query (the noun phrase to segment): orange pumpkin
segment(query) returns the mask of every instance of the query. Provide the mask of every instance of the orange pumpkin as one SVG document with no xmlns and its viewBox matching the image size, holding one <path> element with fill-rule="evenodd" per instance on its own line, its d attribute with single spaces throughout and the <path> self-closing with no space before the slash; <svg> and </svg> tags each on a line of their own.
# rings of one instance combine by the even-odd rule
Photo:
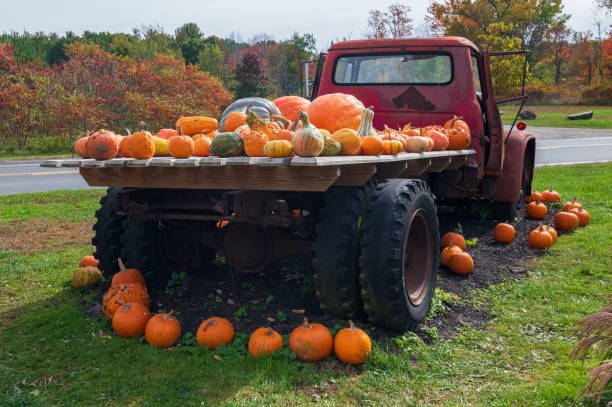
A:
<svg viewBox="0 0 612 407">
<path fill-rule="evenodd" d="M 346 128 L 357 130 L 359 126 L 362 111 L 365 107 L 364 104 L 352 95 L 341 93 L 332 93 L 320 96 L 314 99 L 309 105 L 307 111 L 309 117 L 313 125 L 318 128 L 323 128 L 327 130 L 332 134 L 341 129 Z"/>
<path fill-rule="evenodd" d="M 539 227 L 530 232 L 528 239 L 528 243 L 530 248 L 541 249 L 539 250 L 545 249 L 551 247 L 553 243 L 553 239 L 550 233 L 543 228 L 542 224 L 540 224 Z"/>
<path fill-rule="evenodd" d="M 532 190 L 530 195 L 525 197 L 525 203 L 535 202 L 536 200 L 540 200 L 541 198 L 541 194 L 540 192 L 536 190 Z"/>
<path fill-rule="evenodd" d="M 526 214 L 529 219 L 533 219 L 538 220 L 544 219 L 547 215 L 547 207 L 537 199 L 535 202 L 531 202 L 527 205 L 526 210 Z"/>
<path fill-rule="evenodd" d="M 368 335 L 362 330 L 356 327 L 350 319 L 348 328 L 344 328 L 337 332 L 334 341 L 334 351 L 336 355 L 341 361 L 355 365 L 362 364 L 366 361 L 371 351 L 371 341 Z"/>
<path fill-rule="evenodd" d="M 579 220 L 577 215 L 569 211 L 561 211 L 556 215 L 554 221 L 556 230 L 567 231 L 572 231 L 576 229 L 579 224 Z"/>
<path fill-rule="evenodd" d="M 224 131 L 229 132 L 233 132 L 239 127 L 246 124 L 246 111 L 249 107 L 245 107 L 245 109 L 241 110 L 234 111 L 228 114 L 225 120 L 224 125 Z"/>
<path fill-rule="evenodd" d="M 461 234 L 453 232 L 448 232 L 443 235 L 440 241 L 440 248 L 444 248 L 452 244 L 458 246 L 461 250 L 465 250 L 466 246 L 467 246 L 464 238 Z"/>
<path fill-rule="evenodd" d="M 546 190 L 542 192 L 541 197 L 541 201 L 544 202 L 548 202 L 553 203 L 560 202 L 560 196 L 558 192 L 552 189 L 552 185 L 549 190 Z"/>
<path fill-rule="evenodd" d="M 354 155 L 358 154 L 361 150 L 362 139 L 355 130 L 348 128 L 342 128 L 332 134 L 332 139 L 340 143 L 341 145 L 341 150 L 339 155 Z"/>
<path fill-rule="evenodd" d="M 453 254 L 457 254 L 462 252 L 462 249 L 459 247 L 451 244 L 443 249 L 440 254 L 440 263 L 445 266 L 449 266 L 448 265 L 450 258 Z"/>
<path fill-rule="evenodd" d="M 149 309 L 145 305 L 135 302 L 134 303 L 124 304 L 119 307 L 112 317 L 112 324 L 115 331 L 120 337 L 127 338 L 144 335 L 145 331 L 145 328 L 151 317 Z"/>
<path fill-rule="evenodd" d="M 213 350 L 220 346 L 220 345 L 229 343 L 233 341 L 235 333 L 234 327 L 229 320 L 219 317 L 213 317 L 206 320 L 199 326 L 196 337 L 199 345 L 203 347 L 207 347 Z"/>
<path fill-rule="evenodd" d="M 448 266 L 451 271 L 455 274 L 462 275 L 466 275 L 471 273 L 473 269 L 474 265 L 471 255 L 465 252 L 457 253 L 451 255 L 449 259 Z"/>
<path fill-rule="evenodd" d="M 421 128 L 414 128 L 409 124 L 408 124 L 404 126 L 404 127 L 401 131 L 401 133 L 408 137 L 423 136 L 423 133 Z"/>
<path fill-rule="evenodd" d="M 466 122 L 462 120 L 462 118 L 455 115 L 453 118 L 445 122 L 443 127 L 447 130 L 458 129 L 460 129 L 466 132 L 469 137 L 470 135 L 470 131 L 469 127 Z"/>
<path fill-rule="evenodd" d="M 127 135 L 123 137 L 120 143 L 119 148 L 119 152 L 118 154 L 124 157 L 132 157 L 130 149 L 132 136 L 129 129 L 125 129 Z"/>
<path fill-rule="evenodd" d="M 81 157 L 84 158 L 88 158 L 90 157 L 87 151 L 87 143 L 89 136 L 85 136 L 80 138 L 75 142 L 74 147 L 75 152 Z"/>
<path fill-rule="evenodd" d="M 368 155 L 381 155 L 385 150 L 384 144 L 382 139 L 378 136 L 367 136 L 361 139 L 361 149 L 363 154 Z"/>
<path fill-rule="evenodd" d="M 300 111 L 304 111 L 306 112 L 311 102 L 307 99 L 297 96 L 284 96 L 273 100 L 273 102 L 279 110 L 282 116 L 286 118 L 291 121 L 294 121 L 298 116 Z"/>
<path fill-rule="evenodd" d="M 112 319 L 114 314 L 121 304 L 126 304 L 134 302 L 138 302 L 148 307 L 150 306 L 150 301 L 151 301 L 146 288 L 139 284 L 126 284 L 116 287 L 111 287 L 103 297 L 103 311 L 107 319 Z"/>
<path fill-rule="evenodd" d="M 331 354 L 333 343 L 333 338 L 330 332 L 324 325 L 316 323 L 310 324 L 305 317 L 302 325 L 294 329 L 290 335 L 289 342 L 289 347 L 292 352 L 295 353 L 298 360 L 313 362 L 322 360 L 326 358 Z"/>
<path fill-rule="evenodd" d="M 508 243 L 512 242 L 515 237 L 516 232 L 513 226 L 507 223 L 498 223 L 494 229 L 494 237 L 495 241 L 502 243 L 508 244 Z"/>
<path fill-rule="evenodd" d="M 118 263 L 120 271 L 114 275 L 111 281 L 111 287 L 118 287 L 122 285 L 131 284 L 138 284 L 146 287 L 146 282 L 144 277 L 139 270 L 133 268 L 127 269 L 123 263 L 121 258 L 118 258 Z"/>
<path fill-rule="evenodd" d="M 280 334 L 269 327 L 260 327 L 252 333 L 248 343 L 248 349 L 252 356 L 257 357 L 269 355 L 283 347 L 283 341 Z"/>
<path fill-rule="evenodd" d="M 384 153 L 382 154 L 389 155 L 394 155 L 402 152 L 403 150 L 403 145 L 400 141 L 396 140 L 385 139 L 383 141 Z"/>
<path fill-rule="evenodd" d="M 145 329 L 145 338 L 148 343 L 163 348 L 167 348 L 176 344 L 180 338 L 181 334 L 181 326 L 178 320 L 172 315 L 173 311 L 169 313 L 164 313 L 153 316 L 148 322 Z"/>
<path fill-rule="evenodd" d="M 577 216 L 578 218 L 579 225 L 584 227 L 588 225 L 590 220 L 590 216 L 588 212 L 580 207 L 581 208 L 575 208 L 571 209 L 571 212 Z"/>
<path fill-rule="evenodd" d="M 322 134 L 314 127 L 310 125 L 308 116 L 305 112 L 300 112 L 300 119 L 304 126 L 295 132 L 292 141 L 294 151 L 298 156 L 311 157 L 319 156 L 323 150 L 324 146 L 324 139 Z"/>
<path fill-rule="evenodd" d="M 265 144 L 269 141 L 268 136 L 261 132 L 249 129 L 241 131 L 240 134 L 244 141 L 244 149 L 247 156 L 254 157 L 265 157 L 264 148 Z"/>
<path fill-rule="evenodd" d="M 176 136 L 179 134 L 177 130 L 168 128 L 166 128 L 159 130 L 159 132 L 155 135 L 158 137 L 168 140 L 172 137 Z"/>
<path fill-rule="evenodd" d="M 567 202 L 563 205 L 562 210 L 565 211 L 570 210 L 576 208 L 582 208 L 582 206 L 580 203 L 576 202 L 576 198 L 575 196 L 572 200 Z"/>
<path fill-rule="evenodd" d="M 218 125 L 217 120 L 213 118 L 202 116 L 191 116 L 187 117 L 182 117 L 177 120 L 176 125 L 177 131 L 179 126 L 181 126 L 185 135 L 191 135 L 202 132 L 207 132 L 212 131 L 217 129 Z"/>
<path fill-rule="evenodd" d="M 277 140 L 281 140 L 292 141 L 294 133 L 290 130 L 286 129 L 282 129 L 277 133 L 276 138 Z"/>
<path fill-rule="evenodd" d="M 469 148 L 471 141 L 471 137 L 469 133 L 461 128 L 453 128 L 445 130 L 449 141 L 448 150 L 461 150 Z"/>
<path fill-rule="evenodd" d="M 212 142 L 212 139 L 207 137 L 203 137 L 199 139 L 194 141 L 194 155 L 199 157 L 210 156 L 210 146 Z"/>
<path fill-rule="evenodd" d="M 102 129 L 89 136 L 86 143 L 87 153 L 90 157 L 99 160 L 107 160 L 115 158 L 118 152 L 118 147 L 115 135 L 113 132 Z"/>
<path fill-rule="evenodd" d="M 188 136 L 183 135 L 182 125 L 178 125 L 178 129 L 179 135 L 171 137 L 168 144 L 168 150 L 171 156 L 175 158 L 188 158 L 192 156 L 194 152 L 194 142 L 192 138 Z"/>
<path fill-rule="evenodd" d="M 79 263 L 79 267 L 97 267 L 100 261 L 93 256 L 94 252 L 93 245 L 91 248 L 91 255 L 84 256 L 80 261 Z"/>
<path fill-rule="evenodd" d="M 149 159 L 153 157 L 155 152 L 155 143 L 153 138 L 150 132 L 144 130 L 145 124 L 142 120 L 139 125 L 141 130 L 133 134 L 130 141 L 130 145 L 129 150 L 132 157 L 136 159 Z"/>
<path fill-rule="evenodd" d="M 449 139 L 444 131 L 440 131 L 435 128 L 433 128 L 423 132 L 424 136 L 432 139 L 434 144 L 433 151 L 443 151 L 447 149 L 449 145 Z"/>
<path fill-rule="evenodd" d="M 549 224 L 547 225 L 543 225 L 543 229 L 548 232 L 551 236 L 553 241 L 553 243 L 557 240 L 558 236 L 556 229 L 555 229 Z"/>
</svg>

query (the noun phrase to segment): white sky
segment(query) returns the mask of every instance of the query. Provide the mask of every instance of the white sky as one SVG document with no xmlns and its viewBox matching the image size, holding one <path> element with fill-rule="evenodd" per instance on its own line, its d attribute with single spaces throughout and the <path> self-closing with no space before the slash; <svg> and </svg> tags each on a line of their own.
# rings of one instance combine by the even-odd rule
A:
<svg viewBox="0 0 612 407">
<path fill-rule="evenodd" d="M 348 0 L 336 1 L 325 0 L 287 1 L 264 1 L 226 0 L 219 1 L 203 0 L 40 0 L 0 0 L 0 32 L 19 31 L 64 33 L 69 30 L 79 34 L 85 31 L 131 32 L 132 28 L 142 25 L 159 24 L 166 33 L 173 33 L 175 28 L 187 22 L 195 22 L 205 34 L 226 37 L 232 32 L 238 32 L 245 41 L 257 33 L 267 33 L 277 40 L 287 39 L 296 31 L 302 33 L 310 32 L 314 34 L 319 49 L 327 49 L 331 41 L 362 38 L 362 34 L 365 30 L 368 11 L 374 8 L 384 8 L 395 1 Z M 564 0 L 565 12 L 572 15 L 569 24 L 576 31 L 594 30 L 595 7 L 592 0 Z M 412 9 L 415 30 L 424 18 L 429 1 L 405 0 L 400 3 L 409 5 Z M 600 12 L 598 16 L 606 30 L 610 29 L 612 18 Z"/>
</svg>

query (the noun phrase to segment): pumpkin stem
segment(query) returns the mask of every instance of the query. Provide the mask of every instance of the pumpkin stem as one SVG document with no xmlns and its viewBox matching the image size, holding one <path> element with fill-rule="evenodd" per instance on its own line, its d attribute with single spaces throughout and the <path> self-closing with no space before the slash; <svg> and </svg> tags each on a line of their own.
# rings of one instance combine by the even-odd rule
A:
<svg viewBox="0 0 612 407">
<path fill-rule="evenodd" d="M 215 326 L 217 325 L 217 321 L 213 319 L 214 320 L 209 321 L 202 329 L 202 331 L 204 331 L 210 326 Z"/>
<path fill-rule="evenodd" d="M 171 310 L 170 312 L 166 314 L 163 318 L 167 320 L 170 320 L 174 318 L 172 315 L 174 311 L 175 310 Z"/>
<path fill-rule="evenodd" d="M 541 222 L 539 224 L 538 230 L 541 232 L 545 231 L 543 228 L 543 226 Z"/>
<path fill-rule="evenodd" d="M 290 122 L 288 119 L 281 115 L 276 115 L 276 114 L 270 116 L 270 119 L 278 122 L 280 121 L 282 125 L 283 130 L 284 129 L 288 128 L 291 124 L 291 120 Z"/>
<path fill-rule="evenodd" d="M 273 336 L 274 332 L 271 328 L 272 327 L 267 327 L 266 334 L 266 335 L 271 336 Z"/>
<path fill-rule="evenodd" d="M 300 120 L 299 117 L 295 119 L 291 126 L 289 130 L 293 132 L 297 128 L 297 124 L 298 124 Z"/>
<path fill-rule="evenodd" d="M 307 113 L 304 112 L 300 110 L 299 115 L 299 119 L 302 121 L 303 125 L 302 127 L 305 128 L 310 127 L 310 125 Z"/>
<path fill-rule="evenodd" d="M 178 134 L 179 136 L 183 136 L 184 134 L 183 135 L 183 130 L 182 125 L 178 125 L 177 128 L 178 126 Z"/>
<path fill-rule="evenodd" d="M 352 330 L 356 330 L 357 328 L 354 324 L 352 320 L 349 320 L 349 329 Z"/>
<path fill-rule="evenodd" d="M 145 128 L 145 123 L 144 121 L 140 121 L 139 123 L 139 127 L 140 131 L 143 131 Z"/>
<path fill-rule="evenodd" d="M 123 260 L 119 257 L 117 261 L 118 261 L 118 264 L 121 272 L 123 272 L 127 271 L 127 269 L 122 261 Z"/>
<path fill-rule="evenodd" d="M 310 325 L 308 320 L 305 316 L 304 319 L 302 327 L 308 329 L 312 328 L 311 327 L 311 325 Z"/>
</svg>

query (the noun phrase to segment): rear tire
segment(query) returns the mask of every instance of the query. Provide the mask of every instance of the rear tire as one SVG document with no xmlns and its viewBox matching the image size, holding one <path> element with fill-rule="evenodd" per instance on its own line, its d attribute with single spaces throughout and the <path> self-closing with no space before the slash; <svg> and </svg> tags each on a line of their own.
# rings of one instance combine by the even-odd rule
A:
<svg viewBox="0 0 612 407">
<path fill-rule="evenodd" d="M 320 210 L 319 222 L 316 226 L 315 236 L 313 268 L 314 273 L 313 278 L 316 289 L 316 294 L 322 310 L 337 318 L 350 319 L 355 319 L 363 314 L 359 282 L 359 257 L 362 220 L 365 214 L 371 195 L 375 189 L 375 180 L 370 180 L 361 187 L 336 187 L 326 194 L 324 207 Z"/>
<path fill-rule="evenodd" d="M 370 202 L 363 227 L 363 235 L 361 241 L 360 273 L 361 293 L 365 311 L 370 321 L 380 326 L 401 331 L 412 329 L 427 316 L 436 286 L 439 257 L 439 232 L 436 205 L 427 184 L 420 180 L 409 180 L 395 179 L 379 185 Z"/>
<path fill-rule="evenodd" d="M 97 220 L 93 227 L 95 234 L 92 240 L 92 244 L 95 248 L 94 257 L 100 261 L 99 266 L 106 276 L 110 276 L 119 271 L 117 260 L 121 255 L 121 237 L 123 233 L 122 226 L 125 217 L 117 214 L 115 210 L 115 205 L 116 195 L 122 190 L 119 188 L 107 188 L 107 194 L 100 199 L 101 207 L 94 213 Z"/>
</svg>

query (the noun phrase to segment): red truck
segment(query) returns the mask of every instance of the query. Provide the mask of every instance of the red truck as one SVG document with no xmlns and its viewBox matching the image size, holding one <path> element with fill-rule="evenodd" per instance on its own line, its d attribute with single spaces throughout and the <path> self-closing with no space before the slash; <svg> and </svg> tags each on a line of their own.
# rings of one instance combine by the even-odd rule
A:
<svg viewBox="0 0 612 407">
<path fill-rule="evenodd" d="M 167 281 L 169 271 L 191 271 L 222 253 L 232 266 L 242 272 L 261 272 L 283 256 L 306 256 L 312 258 L 314 282 L 322 310 L 339 318 L 366 318 L 380 326 L 400 330 L 410 329 L 426 317 L 434 293 L 438 271 L 439 239 L 437 205 L 489 205 L 498 219 L 512 218 L 524 194 L 530 194 L 535 152 L 535 137 L 523 131 L 503 129 L 497 104 L 513 100 L 525 100 L 526 96 L 494 100 L 488 51 L 482 52 L 465 38 L 444 38 L 346 41 L 334 44 L 319 60 L 311 97 L 337 92 L 350 93 L 375 110 L 375 128 L 441 124 L 456 115 L 462 117 L 473 131 L 470 150 L 409 153 L 385 156 L 262 158 L 251 157 L 155 158 L 149 160 L 117 159 L 106 161 L 80 160 L 49 160 L 43 166 L 79 167 L 81 174 L 91 186 L 111 186 L 96 213 L 94 245 L 101 267 L 108 275 L 117 271 L 117 258 L 121 256 L 128 267 L 138 267 L 150 280 Z"/>
</svg>

